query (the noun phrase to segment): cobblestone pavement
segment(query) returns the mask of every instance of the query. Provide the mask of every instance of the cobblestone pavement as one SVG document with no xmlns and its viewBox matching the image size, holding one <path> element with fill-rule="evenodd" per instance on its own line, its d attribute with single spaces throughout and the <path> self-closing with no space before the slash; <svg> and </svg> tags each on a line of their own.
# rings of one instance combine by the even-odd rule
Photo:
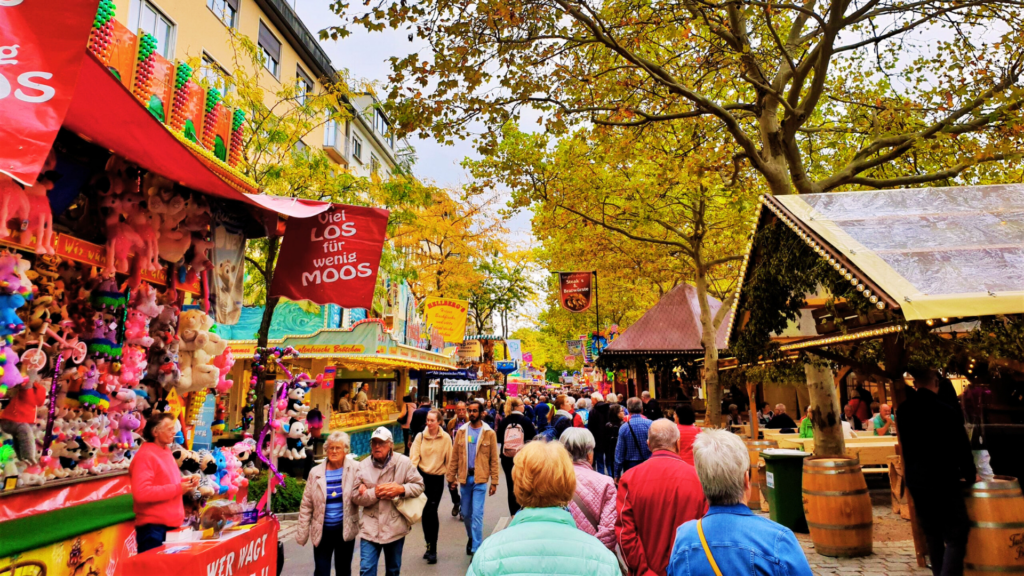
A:
<svg viewBox="0 0 1024 576">
<path fill-rule="evenodd" d="M 817 554 L 811 541 L 809 535 L 798 534 L 797 537 L 800 542 L 814 574 L 825 576 L 839 575 L 844 576 L 894 576 L 931 575 L 930 569 L 918 567 L 912 540 L 884 543 L 874 542 L 872 555 L 860 558 L 830 558 Z"/>
</svg>

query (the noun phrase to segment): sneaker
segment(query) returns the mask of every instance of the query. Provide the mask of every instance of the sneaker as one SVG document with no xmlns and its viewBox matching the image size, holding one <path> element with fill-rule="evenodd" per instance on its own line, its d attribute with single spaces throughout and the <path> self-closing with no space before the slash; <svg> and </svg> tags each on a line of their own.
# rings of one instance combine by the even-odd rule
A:
<svg viewBox="0 0 1024 576">
<path fill-rule="evenodd" d="M 436 547 L 436 543 L 428 546 L 428 551 L 425 558 L 428 564 L 436 564 L 437 562 Z"/>
<path fill-rule="evenodd" d="M 460 512 L 458 515 L 459 522 L 460 521 L 464 521 L 464 517 L 462 513 Z"/>
<path fill-rule="evenodd" d="M 460 504 L 456 503 L 453 507 L 451 514 L 452 518 L 460 515 Z"/>
<path fill-rule="evenodd" d="M 470 556 L 474 555 L 473 554 L 472 547 L 472 541 L 471 539 L 467 542 L 466 549 L 466 554 Z"/>
</svg>

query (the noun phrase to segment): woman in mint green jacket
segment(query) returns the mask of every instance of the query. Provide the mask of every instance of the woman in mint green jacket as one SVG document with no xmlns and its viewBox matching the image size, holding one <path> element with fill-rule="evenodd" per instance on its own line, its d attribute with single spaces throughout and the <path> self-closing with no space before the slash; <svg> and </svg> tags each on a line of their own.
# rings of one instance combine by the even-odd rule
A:
<svg viewBox="0 0 1024 576">
<path fill-rule="evenodd" d="M 622 576 L 616 557 L 597 538 L 578 529 L 572 515 L 564 509 L 572 500 L 576 485 L 576 477 L 569 455 L 560 443 L 535 441 L 526 444 L 515 457 L 512 472 L 515 496 L 523 508 L 516 514 L 508 527 L 486 539 L 477 551 L 466 576 L 548 575 L 567 576 Z"/>
</svg>

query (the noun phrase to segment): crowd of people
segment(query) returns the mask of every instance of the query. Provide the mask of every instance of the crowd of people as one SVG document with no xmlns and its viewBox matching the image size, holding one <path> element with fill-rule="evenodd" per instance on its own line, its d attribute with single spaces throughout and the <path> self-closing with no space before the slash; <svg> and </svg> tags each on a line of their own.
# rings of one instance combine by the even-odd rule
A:
<svg viewBox="0 0 1024 576">
<path fill-rule="evenodd" d="M 440 505 L 446 485 L 467 534 L 465 553 L 472 558 L 467 575 L 549 574 L 675 576 L 713 573 L 712 563 L 732 574 L 749 573 L 730 569 L 751 564 L 772 573 L 811 574 L 809 565 L 791 531 L 750 512 L 745 504 L 750 492 L 749 459 L 743 440 L 729 432 L 694 427 L 695 415 L 688 406 L 664 412 L 648 394 L 628 399 L 596 393 L 582 399 L 564 394 L 469 400 L 457 404 L 449 420 L 424 397 L 399 414 L 410 456 L 394 452 L 392 434 L 383 426 L 372 433 L 370 457 L 359 462 L 348 456 L 351 442 L 344 432 L 334 432 L 326 439 L 326 460 L 311 471 L 302 500 L 296 543 L 314 545 L 315 576 L 349 575 L 358 538 L 360 575 L 376 574 L 382 554 L 387 576 L 400 574 L 406 537 L 414 521 L 423 521 L 424 562 L 437 563 Z M 509 526 L 485 539 L 482 526 L 486 500 L 495 494 L 501 481 L 507 482 Z"/>
</svg>

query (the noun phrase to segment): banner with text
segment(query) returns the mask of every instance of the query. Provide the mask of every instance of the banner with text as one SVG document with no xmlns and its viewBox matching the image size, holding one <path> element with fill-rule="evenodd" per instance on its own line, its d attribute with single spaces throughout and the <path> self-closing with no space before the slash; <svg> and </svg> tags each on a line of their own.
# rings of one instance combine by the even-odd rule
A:
<svg viewBox="0 0 1024 576">
<path fill-rule="evenodd" d="M 560 299 L 561 305 L 570 312 L 582 312 L 588 310 L 591 305 L 592 294 L 591 289 L 593 276 L 593 272 L 559 272 Z"/>
<path fill-rule="evenodd" d="M 335 204 L 328 210 L 314 217 L 289 219 L 269 295 L 286 297 L 291 300 L 308 300 L 318 304 L 334 303 L 344 308 L 371 308 L 379 268 L 389 211 L 382 209 Z"/>
<path fill-rule="evenodd" d="M 35 184 L 71 103 L 92 24 L 96 17 L 99 0 L 87 0 L 60 3 L 58 8 L 52 2 L 0 0 L 0 171 L 25 185 Z"/>
<path fill-rule="evenodd" d="M 467 301 L 444 298 L 430 297 L 425 298 L 424 311 L 425 322 L 428 329 L 436 329 L 447 343 L 462 343 L 465 335 L 469 303 Z"/>
</svg>

